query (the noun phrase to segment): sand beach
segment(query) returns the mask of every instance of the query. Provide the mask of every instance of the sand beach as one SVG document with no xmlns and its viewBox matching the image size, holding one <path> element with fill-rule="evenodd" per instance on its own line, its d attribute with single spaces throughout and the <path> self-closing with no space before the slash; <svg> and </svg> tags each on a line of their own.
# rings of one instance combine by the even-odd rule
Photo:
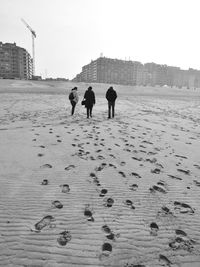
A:
<svg viewBox="0 0 200 267">
<path fill-rule="evenodd" d="M 90 85 L 82 83 L 5 80 L 0 80 L 0 266 L 62 267 L 67 266 L 90 267 L 156 267 L 160 266 L 183 267 L 200 267 L 200 93 L 200 89 L 180 89 L 174 88 L 114 86 L 118 94 L 116 105 L 116 118 L 108 120 L 105 93 L 109 85 L 103 84 L 92 84 L 96 97 L 92 119 L 87 119 L 85 108 L 80 104 L 85 90 Z M 78 87 L 80 100 L 76 108 L 74 117 L 70 116 L 69 90 L 74 86 Z"/>
</svg>

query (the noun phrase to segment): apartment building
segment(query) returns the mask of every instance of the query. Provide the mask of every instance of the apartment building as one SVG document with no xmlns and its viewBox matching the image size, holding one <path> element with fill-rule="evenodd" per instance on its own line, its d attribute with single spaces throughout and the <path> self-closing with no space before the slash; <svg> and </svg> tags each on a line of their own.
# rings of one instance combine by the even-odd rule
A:
<svg viewBox="0 0 200 267">
<path fill-rule="evenodd" d="M 87 82 L 110 83 L 117 84 L 132 85 L 136 85 L 138 81 L 142 84 L 143 74 L 143 70 L 142 66 L 143 66 L 140 62 L 134 61 L 127 61 L 123 60 L 101 57 L 97 59 L 86 65 L 82 67 L 82 72 L 76 76 L 73 80 L 74 81 L 83 82 Z"/>
<path fill-rule="evenodd" d="M 27 79 L 27 80 L 32 78 L 32 60 L 30 55 L 25 49 L 20 47 L 15 44 L 17 43 L 4 43 L 0 42 L 0 78 L 9 79 Z"/>
<path fill-rule="evenodd" d="M 147 63 L 143 64 L 137 61 L 123 60 L 101 57 L 82 67 L 82 72 L 75 77 L 72 81 L 81 82 L 91 82 L 106 83 L 128 85 L 140 85 L 147 86 L 145 85 L 155 86 L 157 85 L 162 86 L 167 85 L 172 87 L 172 86 L 192 88 L 200 87 L 200 71 L 192 69 L 187 70 L 183 70 L 178 67 L 157 64 L 155 63 Z"/>
</svg>

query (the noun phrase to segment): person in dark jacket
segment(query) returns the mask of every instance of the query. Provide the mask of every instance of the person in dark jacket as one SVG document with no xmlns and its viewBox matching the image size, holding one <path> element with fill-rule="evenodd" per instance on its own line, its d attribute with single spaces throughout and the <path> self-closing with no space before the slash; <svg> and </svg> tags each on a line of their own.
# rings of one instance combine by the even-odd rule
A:
<svg viewBox="0 0 200 267">
<path fill-rule="evenodd" d="M 84 95 L 85 102 L 85 106 L 87 110 L 87 118 L 92 117 L 92 112 L 93 106 L 95 103 L 95 93 L 93 91 L 91 85 L 86 91 Z"/>
<path fill-rule="evenodd" d="M 117 97 L 117 93 L 116 92 L 113 88 L 112 86 L 107 90 L 106 94 L 106 98 L 108 102 L 108 117 L 110 120 L 111 116 L 111 108 L 112 110 L 112 116 L 114 119 L 115 113 L 115 101 Z"/>
</svg>

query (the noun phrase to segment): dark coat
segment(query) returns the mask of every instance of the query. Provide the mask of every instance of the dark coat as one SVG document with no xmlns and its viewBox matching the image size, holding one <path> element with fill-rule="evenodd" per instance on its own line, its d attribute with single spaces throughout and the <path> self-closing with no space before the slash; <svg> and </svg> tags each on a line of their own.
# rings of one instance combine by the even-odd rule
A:
<svg viewBox="0 0 200 267">
<path fill-rule="evenodd" d="M 91 90 L 87 90 L 84 95 L 85 103 L 85 107 L 90 107 L 94 105 L 95 103 L 95 95 L 93 91 Z"/>
<path fill-rule="evenodd" d="M 106 99 L 110 102 L 114 102 L 116 100 L 117 96 L 117 94 L 115 90 L 110 88 L 109 88 L 106 93 Z"/>
</svg>

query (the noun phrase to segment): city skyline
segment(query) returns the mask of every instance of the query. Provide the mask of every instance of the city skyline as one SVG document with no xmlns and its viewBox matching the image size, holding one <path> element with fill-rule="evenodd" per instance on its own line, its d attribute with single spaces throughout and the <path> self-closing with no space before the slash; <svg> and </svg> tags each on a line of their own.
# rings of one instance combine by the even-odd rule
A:
<svg viewBox="0 0 200 267">
<path fill-rule="evenodd" d="M 195 0 L 190 1 L 186 0 L 167 1 L 151 0 L 132 1 L 128 0 L 109 1 L 87 0 L 82 1 L 78 0 L 72 0 L 56 2 L 52 0 L 48 1 L 44 0 L 28 1 L 23 0 L 11 1 L 1 0 L 0 22 L 1 38 L 0 42 L 7 43 L 15 43 L 19 46 L 24 48 L 32 55 L 32 45 L 31 34 L 21 21 L 21 18 L 25 19 L 36 33 L 37 37 L 35 41 L 36 75 L 42 75 L 43 78 L 50 77 L 62 77 L 72 79 L 81 71 L 82 66 L 99 57 L 102 52 L 105 57 L 127 60 L 138 61 L 142 63 L 154 62 L 157 64 L 180 67 L 182 69 L 190 69 L 188 68 L 200 69 L 200 61 L 198 55 L 200 41 L 198 35 L 198 27 L 200 20 L 198 13 L 198 8 L 200 4 Z"/>
<path fill-rule="evenodd" d="M 84 82 L 105 83 L 127 85 L 152 86 L 168 86 L 172 87 L 174 86 L 179 88 L 186 87 L 187 89 L 192 88 L 200 87 L 200 70 L 196 70 L 191 68 L 187 70 L 182 70 L 181 68 L 172 66 L 164 65 L 159 65 L 155 63 L 147 63 L 143 65 L 141 62 L 135 61 L 128 61 L 103 57 L 96 58 L 97 59 L 82 67 L 81 73 L 77 74 L 73 81 L 76 82 Z"/>
</svg>

